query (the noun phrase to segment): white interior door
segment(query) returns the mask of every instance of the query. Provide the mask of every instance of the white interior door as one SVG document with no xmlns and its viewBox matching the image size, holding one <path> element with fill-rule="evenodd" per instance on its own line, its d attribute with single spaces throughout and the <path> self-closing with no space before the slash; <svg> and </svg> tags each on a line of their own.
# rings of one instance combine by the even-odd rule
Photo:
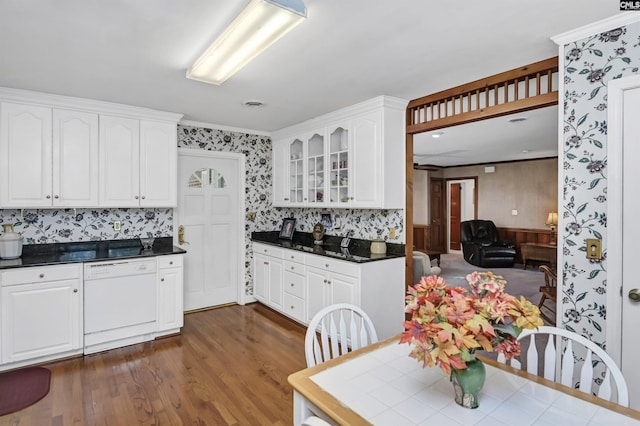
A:
<svg viewBox="0 0 640 426">
<path fill-rule="evenodd" d="M 617 79 L 609 82 L 608 169 L 608 202 L 607 213 L 608 217 L 607 254 L 607 351 L 620 366 L 629 390 L 631 408 L 640 409 L 640 370 L 636 368 L 637 356 L 640 351 L 640 341 L 637 337 L 637 329 L 640 322 L 640 301 L 634 301 L 634 295 L 640 295 L 640 280 L 637 273 L 637 242 L 640 238 L 640 229 L 637 224 L 637 214 L 640 209 L 640 170 L 638 166 L 640 159 L 640 120 L 640 76 Z"/>
<path fill-rule="evenodd" d="M 175 213 L 174 238 L 176 245 L 187 250 L 184 261 L 184 307 L 186 311 L 193 310 L 235 302 L 241 302 L 241 289 L 244 279 L 244 216 L 242 212 L 244 208 L 244 155 L 187 149 L 179 149 L 178 160 L 178 207 Z M 179 242 L 180 227 L 182 227 L 184 243 Z"/>
</svg>

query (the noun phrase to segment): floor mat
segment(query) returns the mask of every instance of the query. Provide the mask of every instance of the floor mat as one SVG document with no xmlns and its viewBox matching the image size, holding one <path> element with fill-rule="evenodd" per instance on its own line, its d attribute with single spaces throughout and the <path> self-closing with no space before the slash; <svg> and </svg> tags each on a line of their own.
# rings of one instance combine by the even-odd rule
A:
<svg viewBox="0 0 640 426">
<path fill-rule="evenodd" d="M 0 373 L 0 416 L 12 413 L 25 408 L 35 403 L 40 400 L 49 393 L 51 373 L 48 369 L 41 367 L 29 367 L 11 371 Z"/>
</svg>

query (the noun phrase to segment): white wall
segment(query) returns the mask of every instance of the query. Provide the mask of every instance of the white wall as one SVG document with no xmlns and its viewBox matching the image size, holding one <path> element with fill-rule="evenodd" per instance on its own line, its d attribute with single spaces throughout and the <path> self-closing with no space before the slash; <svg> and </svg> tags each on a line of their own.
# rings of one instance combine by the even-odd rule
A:
<svg viewBox="0 0 640 426">
<path fill-rule="evenodd" d="M 414 202 L 413 211 L 413 223 L 425 225 L 429 223 L 429 172 L 422 170 L 414 170 L 414 177 L 413 192 Z"/>
</svg>

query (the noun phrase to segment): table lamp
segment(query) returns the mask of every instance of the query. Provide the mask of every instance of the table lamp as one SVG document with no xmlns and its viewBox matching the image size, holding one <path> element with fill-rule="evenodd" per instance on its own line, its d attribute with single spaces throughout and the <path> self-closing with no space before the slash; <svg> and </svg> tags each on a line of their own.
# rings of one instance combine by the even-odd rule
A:
<svg viewBox="0 0 640 426">
<path fill-rule="evenodd" d="M 550 244 L 552 245 L 556 245 L 557 244 L 556 239 L 556 227 L 558 223 L 558 216 L 557 212 L 550 212 L 547 217 L 546 224 L 548 226 L 550 226 L 551 230 Z"/>
</svg>

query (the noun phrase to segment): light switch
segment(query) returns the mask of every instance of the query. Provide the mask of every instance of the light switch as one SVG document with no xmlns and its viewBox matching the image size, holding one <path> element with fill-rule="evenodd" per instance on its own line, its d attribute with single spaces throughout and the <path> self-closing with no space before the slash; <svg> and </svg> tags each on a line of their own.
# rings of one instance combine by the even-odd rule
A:
<svg viewBox="0 0 640 426">
<path fill-rule="evenodd" d="M 602 259 L 602 241 L 599 239 L 586 239 L 586 250 L 587 258 L 592 259 Z"/>
<path fill-rule="evenodd" d="M 389 238 L 391 239 L 395 239 L 396 237 L 396 229 L 394 227 L 390 227 L 389 230 Z"/>
<path fill-rule="evenodd" d="M 113 230 L 116 231 L 120 231 L 121 229 L 121 221 L 114 221 L 113 224 Z"/>
</svg>

